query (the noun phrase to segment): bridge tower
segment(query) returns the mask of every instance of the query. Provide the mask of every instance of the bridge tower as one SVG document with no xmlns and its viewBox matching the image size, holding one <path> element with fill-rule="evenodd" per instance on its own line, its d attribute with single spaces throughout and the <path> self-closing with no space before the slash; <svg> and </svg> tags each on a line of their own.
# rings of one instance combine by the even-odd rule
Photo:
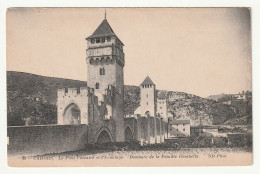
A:
<svg viewBox="0 0 260 174">
<path fill-rule="evenodd" d="M 88 47 L 86 51 L 87 55 L 86 62 L 87 60 L 87 82 L 89 87 L 95 89 L 95 95 L 99 97 L 98 100 L 102 102 L 102 97 L 106 92 L 109 86 L 113 86 L 115 91 L 113 91 L 114 97 L 112 104 L 112 121 L 115 122 L 114 133 L 113 132 L 114 141 L 119 142 L 124 141 L 124 108 L 123 104 L 124 94 L 124 67 L 125 61 L 123 47 L 124 45 L 120 39 L 116 35 L 107 20 L 105 15 L 105 18 L 92 35 L 86 38 Z"/>
</svg>

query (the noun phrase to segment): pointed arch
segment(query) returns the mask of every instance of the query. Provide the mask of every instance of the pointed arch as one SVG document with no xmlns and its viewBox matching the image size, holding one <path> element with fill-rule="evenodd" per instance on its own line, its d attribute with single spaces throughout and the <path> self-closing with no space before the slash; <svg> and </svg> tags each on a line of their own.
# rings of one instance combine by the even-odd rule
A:
<svg viewBox="0 0 260 174">
<path fill-rule="evenodd" d="M 132 129 L 130 125 L 128 125 L 130 124 L 126 125 L 124 133 L 125 135 L 125 141 L 132 141 L 134 138 Z"/>
<path fill-rule="evenodd" d="M 81 124 L 81 113 L 80 109 L 77 104 L 73 103 L 71 103 L 64 109 L 63 116 L 63 124 Z"/>
<path fill-rule="evenodd" d="M 105 143 L 112 142 L 113 141 L 112 136 L 108 128 L 106 127 L 102 127 L 99 131 L 97 135 L 96 140 L 95 142 L 98 143 L 103 144 L 101 143 Z"/>
</svg>

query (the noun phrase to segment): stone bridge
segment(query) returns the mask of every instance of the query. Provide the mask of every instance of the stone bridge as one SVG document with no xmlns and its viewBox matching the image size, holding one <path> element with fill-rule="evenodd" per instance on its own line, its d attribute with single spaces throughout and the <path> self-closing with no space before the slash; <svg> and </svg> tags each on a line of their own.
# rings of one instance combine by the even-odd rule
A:
<svg viewBox="0 0 260 174">
<path fill-rule="evenodd" d="M 139 115 L 132 115 L 134 116 L 125 117 L 124 124 L 124 131 L 125 141 L 138 141 L 143 145 L 148 144 L 163 143 L 166 136 L 167 130 L 167 123 L 162 120 L 161 118 L 157 117 L 158 118 L 152 117 L 142 117 Z"/>
</svg>

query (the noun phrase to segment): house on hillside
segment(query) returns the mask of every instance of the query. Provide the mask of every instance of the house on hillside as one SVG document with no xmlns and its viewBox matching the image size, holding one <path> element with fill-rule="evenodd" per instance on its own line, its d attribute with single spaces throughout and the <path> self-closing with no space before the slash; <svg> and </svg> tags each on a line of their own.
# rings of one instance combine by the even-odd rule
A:
<svg viewBox="0 0 260 174">
<path fill-rule="evenodd" d="M 171 139 L 171 138 L 188 137 L 190 136 L 190 120 L 179 120 L 169 119 L 168 127 L 167 138 Z"/>
</svg>

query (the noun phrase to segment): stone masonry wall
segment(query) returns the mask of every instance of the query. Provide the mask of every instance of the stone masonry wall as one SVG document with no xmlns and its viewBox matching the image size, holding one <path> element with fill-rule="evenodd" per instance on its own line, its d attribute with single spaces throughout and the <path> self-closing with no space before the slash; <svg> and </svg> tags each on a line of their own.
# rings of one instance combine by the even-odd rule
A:
<svg viewBox="0 0 260 174">
<path fill-rule="evenodd" d="M 42 125 L 40 126 L 22 126 L 8 127 L 7 131 L 8 141 L 8 155 L 15 155 L 32 154 L 30 155 L 36 154 L 38 155 L 52 153 L 59 153 L 68 151 L 72 151 L 79 150 L 84 148 L 87 142 L 87 131 L 88 133 L 87 125 Z"/>
</svg>

